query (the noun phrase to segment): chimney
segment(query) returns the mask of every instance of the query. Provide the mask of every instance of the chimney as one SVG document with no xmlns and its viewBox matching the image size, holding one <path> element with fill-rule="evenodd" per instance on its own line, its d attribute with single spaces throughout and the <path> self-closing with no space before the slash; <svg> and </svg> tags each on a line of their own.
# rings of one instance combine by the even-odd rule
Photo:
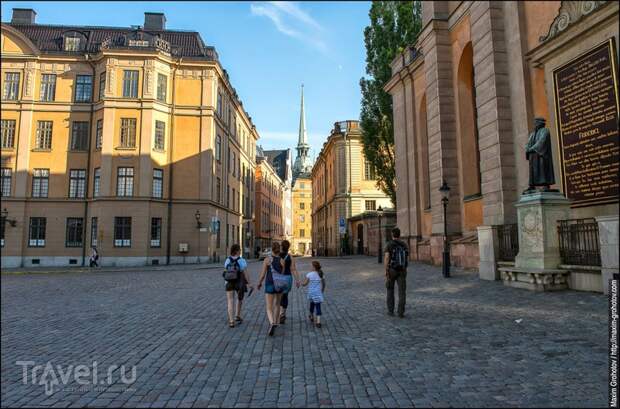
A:
<svg viewBox="0 0 620 409">
<path fill-rule="evenodd" d="M 151 31 L 161 31 L 165 30 L 165 25 L 166 19 L 164 14 L 162 13 L 145 12 L 144 30 Z"/>
<path fill-rule="evenodd" d="M 33 9 L 19 8 L 12 8 L 13 11 L 11 23 L 16 24 L 31 24 L 29 25 L 35 24 L 36 13 Z"/>
</svg>

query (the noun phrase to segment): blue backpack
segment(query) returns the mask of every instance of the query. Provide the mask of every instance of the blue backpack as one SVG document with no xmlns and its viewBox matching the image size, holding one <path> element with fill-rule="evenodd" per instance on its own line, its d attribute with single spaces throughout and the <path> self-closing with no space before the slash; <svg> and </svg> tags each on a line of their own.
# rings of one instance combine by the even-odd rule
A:
<svg viewBox="0 0 620 409">
<path fill-rule="evenodd" d="M 282 267 L 280 263 L 280 257 L 272 257 L 272 261 L 269 266 L 269 274 L 271 274 L 274 290 L 278 293 L 288 293 L 292 285 L 292 276 L 288 275 L 282 274 Z"/>
</svg>

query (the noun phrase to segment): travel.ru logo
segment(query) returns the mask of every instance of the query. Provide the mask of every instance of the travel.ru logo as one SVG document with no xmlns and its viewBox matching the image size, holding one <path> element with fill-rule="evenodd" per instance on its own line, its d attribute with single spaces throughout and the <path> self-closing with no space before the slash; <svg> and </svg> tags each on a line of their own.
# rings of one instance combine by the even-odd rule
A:
<svg viewBox="0 0 620 409">
<path fill-rule="evenodd" d="M 69 365 L 64 367 L 61 365 L 53 365 L 52 362 L 48 362 L 44 365 L 35 365 L 35 361 L 16 361 L 16 365 L 22 366 L 22 382 L 25 386 L 30 383 L 33 385 L 40 385 L 45 387 L 45 394 L 48 396 L 52 395 L 62 384 L 63 388 L 73 380 L 77 385 L 84 386 L 90 385 L 93 388 L 99 385 L 112 385 L 120 376 L 120 382 L 126 385 L 132 384 L 136 381 L 137 370 L 136 366 L 132 366 L 129 375 L 125 365 L 112 365 L 108 366 L 104 376 L 100 377 L 98 365 L 98 361 L 93 361 L 92 366 L 82 365 Z"/>
</svg>

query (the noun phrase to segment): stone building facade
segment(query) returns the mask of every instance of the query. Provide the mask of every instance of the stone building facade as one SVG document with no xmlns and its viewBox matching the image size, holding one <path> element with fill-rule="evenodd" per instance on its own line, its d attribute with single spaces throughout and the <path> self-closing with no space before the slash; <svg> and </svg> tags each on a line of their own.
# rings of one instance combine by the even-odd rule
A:
<svg viewBox="0 0 620 409">
<path fill-rule="evenodd" d="M 392 95 L 396 160 L 398 225 L 410 245 L 412 258 L 441 264 L 444 218 L 439 189 L 444 179 L 451 189 L 446 219 L 453 263 L 460 266 L 478 268 L 480 255 L 478 231 L 517 223 L 516 203 L 522 191 L 528 187 L 528 165 L 524 151 L 535 117 L 544 117 L 555 141 L 552 147 L 555 162 L 556 188 L 565 193 L 565 187 L 560 183 L 562 172 L 558 147 L 553 71 L 600 44 L 612 41 L 616 52 L 613 63 L 617 64 L 618 25 L 618 3 L 601 1 L 542 1 L 538 2 L 450 1 L 429 1 L 422 4 L 423 28 L 416 43 L 409 47 L 392 62 L 392 78 L 384 88 Z M 571 219 L 618 214 L 618 199 L 609 203 L 571 208 Z"/>
<path fill-rule="evenodd" d="M 292 190 L 293 234 L 291 246 L 295 254 L 304 255 L 311 255 L 312 247 L 312 182 L 310 175 L 302 173 L 297 175 Z"/>
<path fill-rule="evenodd" d="M 163 13 L 145 13 L 144 27 L 131 28 L 45 25 L 35 23 L 35 10 L 15 8 L 11 22 L 2 23 L 2 211 L 2 266 L 63 265 L 82 264 L 96 245 L 103 265 L 137 265 L 209 261 L 227 254 L 227 245 L 246 237 L 248 247 L 253 233 L 255 150 L 258 133 L 219 61 L 215 48 L 205 45 L 197 32 L 167 30 Z"/>
<path fill-rule="evenodd" d="M 256 161 L 255 188 L 255 234 L 254 251 L 258 246 L 261 250 L 269 248 L 274 241 L 280 241 L 285 239 L 284 224 L 284 208 L 283 203 L 286 185 L 272 165 L 269 159 L 259 147 L 257 151 Z"/>
<path fill-rule="evenodd" d="M 338 255 L 351 251 L 353 241 L 357 240 L 356 232 L 351 232 L 347 226 L 347 221 L 350 217 L 366 211 L 392 207 L 391 200 L 377 188 L 374 168 L 364 158 L 359 121 L 347 120 L 349 121 L 336 122 L 312 168 L 312 242 L 316 255 Z M 344 233 L 340 228 L 342 222 Z"/>
</svg>

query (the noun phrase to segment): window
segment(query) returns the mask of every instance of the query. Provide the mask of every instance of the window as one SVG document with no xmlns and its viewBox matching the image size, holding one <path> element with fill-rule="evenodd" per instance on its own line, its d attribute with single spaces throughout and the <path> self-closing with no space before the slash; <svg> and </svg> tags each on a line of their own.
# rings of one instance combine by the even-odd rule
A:
<svg viewBox="0 0 620 409">
<path fill-rule="evenodd" d="M 8 197 L 11 195 L 12 175 L 12 168 L 1 168 L 1 172 L 0 195 L 2 197 Z"/>
<path fill-rule="evenodd" d="M 45 247 L 46 225 L 46 218 L 42 217 L 31 217 L 29 227 L 29 247 Z"/>
<path fill-rule="evenodd" d="M 376 210 L 376 201 L 374 200 L 366 200 L 365 203 L 365 210 L 369 211 L 372 210 Z"/>
<path fill-rule="evenodd" d="M 5 233 L 6 221 L 5 216 L 0 216 L 1 217 L 0 222 L 0 247 L 4 247 L 5 241 Z"/>
<path fill-rule="evenodd" d="M 219 203 L 221 202 L 221 180 L 218 176 L 216 179 L 216 202 Z"/>
<path fill-rule="evenodd" d="M 221 240 L 220 229 L 221 223 L 218 219 L 216 222 L 216 248 L 220 248 L 221 246 Z"/>
<path fill-rule="evenodd" d="M 153 171 L 153 175 L 152 196 L 155 198 L 162 198 L 163 196 L 163 170 L 161 169 L 154 169 Z"/>
<path fill-rule="evenodd" d="M 236 175 L 236 155 L 233 151 L 232 156 L 232 176 L 235 177 Z"/>
<path fill-rule="evenodd" d="M 98 218 L 96 217 L 92 217 L 91 220 L 91 246 L 95 248 L 98 244 Z"/>
<path fill-rule="evenodd" d="M 305 202 L 300 202 L 299 204 L 299 208 L 303 210 L 304 208 L 305 210 Z"/>
<path fill-rule="evenodd" d="M 165 146 L 165 123 L 162 121 L 155 121 L 155 127 L 154 148 L 157 150 L 163 151 Z"/>
<path fill-rule="evenodd" d="M 80 50 L 80 46 L 81 38 L 77 36 L 66 36 L 64 40 L 64 50 L 67 51 L 78 51 Z"/>
<path fill-rule="evenodd" d="M 100 188 L 101 170 L 100 168 L 96 168 L 94 169 L 93 188 L 93 197 L 98 197 L 100 194 Z"/>
<path fill-rule="evenodd" d="M 215 153 L 215 157 L 217 161 L 221 161 L 221 136 L 219 135 L 216 136 Z"/>
<path fill-rule="evenodd" d="M 90 102 L 92 97 L 92 76 L 88 75 L 76 75 L 75 96 L 75 102 Z"/>
<path fill-rule="evenodd" d="M 374 166 L 367 160 L 365 160 L 365 180 L 374 180 L 376 179 Z"/>
<path fill-rule="evenodd" d="M 133 196 L 133 183 L 134 171 L 133 167 L 119 167 L 117 174 L 117 196 L 122 197 L 126 197 Z"/>
<path fill-rule="evenodd" d="M 49 169 L 34 169 L 33 172 L 32 197 L 39 198 L 44 198 L 48 197 L 49 179 Z"/>
<path fill-rule="evenodd" d="M 167 76 L 163 74 L 158 74 L 157 91 L 157 100 L 161 101 L 162 102 L 166 102 L 167 88 Z"/>
<path fill-rule="evenodd" d="M 122 148 L 135 148 L 136 136 L 136 118 L 121 118 L 120 146 Z"/>
<path fill-rule="evenodd" d="M 85 198 L 85 181 L 86 171 L 83 169 L 70 169 L 70 175 L 69 198 Z"/>
<path fill-rule="evenodd" d="M 72 129 L 71 138 L 70 149 L 76 151 L 74 150 L 82 151 L 87 150 L 88 146 L 88 133 L 89 123 L 84 121 L 76 121 L 72 123 Z"/>
<path fill-rule="evenodd" d="M 83 218 L 67 218 L 66 225 L 66 240 L 65 247 L 81 247 L 83 242 Z"/>
<path fill-rule="evenodd" d="M 5 75 L 5 81 L 4 86 L 3 99 L 8 100 L 17 100 L 19 96 L 20 73 L 7 72 Z"/>
<path fill-rule="evenodd" d="M 299 231 L 299 235 L 301 238 L 305 237 L 305 231 L 304 229 L 300 229 Z"/>
<path fill-rule="evenodd" d="M 96 125 L 96 132 L 95 149 L 100 150 L 102 147 L 103 127 L 103 119 L 98 119 Z"/>
<path fill-rule="evenodd" d="M 123 80 L 123 97 L 128 98 L 138 98 L 138 80 L 139 72 L 134 70 L 125 70 Z"/>
<path fill-rule="evenodd" d="M 37 124 L 36 138 L 35 145 L 35 149 L 40 149 L 47 150 L 51 149 L 52 143 L 52 137 L 53 121 L 38 121 Z"/>
<path fill-rule="evenodd" d="M 42 101 L 54 101 L 55 97 L 56 81 L 56 74 L 42 74 L 41 80 L 40 99 Z"/>
<path fill-rule="evenodd" d="M 105 71 L 99 74 L 99 80 L 98 100 L 102 100 L 104 96 L 105 92 L 106 78 L 106 73 Z"/>
<path fill-rule="evenodd" d="M 230 208 L 230 186 L 227 186 L 227 196 L 226 207 L 229 208 Z"/>
<path fill-rule="evenodd" d="M 15 130 L 16 120 L 1 120 L 1 148 L 13 148 L 15 139 Z"/>
<path fill-rule="evenodd" d="M 151 237 L 150 242 L 150 246 L 153 247 L 161 247 L 161 233 L 162 219 L 160 218 L 152 218 L 151 221 L 151 231 L 150 235 Z"/>
<path fill-rule="evenodd" d="M 302 182 L 300 182 L 300 189 L 304 189 L 305 188 L 305 184 Z"/>
<path fill-rule="evenodd" d="M 114 217 L 114 247 L 131 247 L 131 217 Z"/>
<path fill-rule="evenodd" d="M 237 206 L 236 193 L 236 191 L 234 187 L 232 190 L 232 199 L 233 201 L 232 206 L 232 210 L 236 210 Z"/>
</svg>

